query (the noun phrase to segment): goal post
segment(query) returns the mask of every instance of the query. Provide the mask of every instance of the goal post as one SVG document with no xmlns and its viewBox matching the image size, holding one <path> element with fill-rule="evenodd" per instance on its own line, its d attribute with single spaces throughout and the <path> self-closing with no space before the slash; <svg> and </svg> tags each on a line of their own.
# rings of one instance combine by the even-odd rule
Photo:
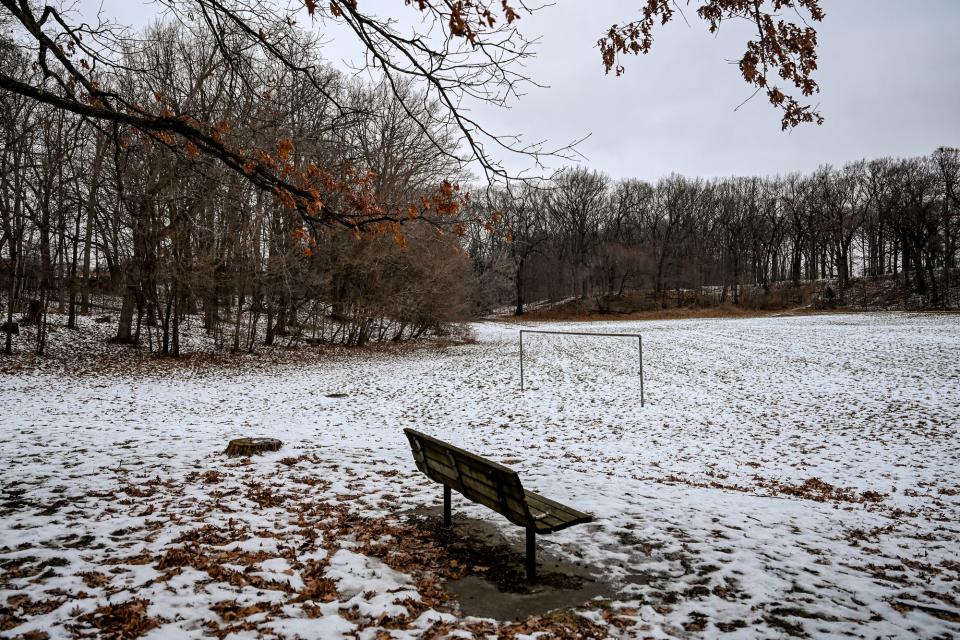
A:
<svg viewBox="0 0 960 640">
<path fill-rule="evenodd" d="M 537 330 L 521 329 L 519 333 L 520 359 L 520 371 L 521 391 L 525 391 L 524 382 L 523 333 L 534 334 L 561 335 L 591 337 L 629 338 L 638 340 L 638 355 L 640 382 L 640 387 L 641 407 L 644 407 L 644 387 L 643 354 L 642 336 L 639 334 L 609 333 L 575 332 L 565 331 Z"/>
</svg>

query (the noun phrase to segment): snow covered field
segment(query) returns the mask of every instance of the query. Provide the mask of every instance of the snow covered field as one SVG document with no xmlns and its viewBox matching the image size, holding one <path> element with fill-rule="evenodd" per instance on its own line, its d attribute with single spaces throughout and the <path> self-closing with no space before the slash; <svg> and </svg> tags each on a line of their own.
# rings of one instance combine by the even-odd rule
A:
<svg viewBox="0 0 960 640">
<path fill-rule="evenodd" d="M 543 325 L 536 328 L 644 333 L 646 408 L 640 408 L 635 340 L 525 336 L 527 392 L 519 392 L 517 324 L 479 323 L 477 344 L 434 350 L 336 355 L 327 362 L 203 372 L 167 369 L 148 374 L 69 375 L 21 372 L 0 377 L 0 637 L 43 631 L 51 637 L 142 632 L 148 637 L 400 638 L 565 632 L 567 617 L 500 625 L 464 617 L 436 582 L 484 569 L 451 565 L 436 542 L 398 513 L 439 503 L 441 489 L 415 470 L 402 427 L 416 428 L 514 467 L 528 488 L 596 515 L 595 522 L 538 539 L 542 550 L 584 563 L 620 593 L 615 600 L 584 606 L 581 633 L 633 637 L 958 637 L 960 628 L 960 319 L 957 315 L 864 314 L 752 319 Z M 246 462 L 219 455 L 229 437 L 266 435 L 284 440 L 284 449 Z M 494 523 L 512 540 L 524 533 L 489 510 L 454 497 L 455 512 Z"/>
</svg>

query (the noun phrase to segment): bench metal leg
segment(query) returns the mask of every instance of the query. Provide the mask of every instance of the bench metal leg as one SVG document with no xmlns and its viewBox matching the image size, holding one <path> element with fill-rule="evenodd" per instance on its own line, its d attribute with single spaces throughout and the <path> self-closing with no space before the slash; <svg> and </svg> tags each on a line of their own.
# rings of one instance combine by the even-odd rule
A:
<svg viewBox="0 0 960 640">
<path fill-rule="evenodd" d="M 527 579 L 533 581 L 536 577 L 536 571 L 537 567 L 536 556 L 536 534 L 534 528 L 526 528 L 526 567 Z"/>
<path fill-rule="evenodd" d="M 444 527 L 450 527 L 452 523 L 451 491 L 449 486 L 444 485 L 443 504 L 443 523 Z"/>
</svg>

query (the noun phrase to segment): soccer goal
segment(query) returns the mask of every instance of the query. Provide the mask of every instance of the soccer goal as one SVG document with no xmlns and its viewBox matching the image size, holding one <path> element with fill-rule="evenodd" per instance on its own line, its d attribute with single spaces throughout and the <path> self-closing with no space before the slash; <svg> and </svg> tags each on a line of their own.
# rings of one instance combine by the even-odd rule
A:
<svg viewBox="0 0 960 640">
<path fill-rule="evenodd" d="M 643 360 L 643 351 L 642 336 L 638 334 L 610 333 L 576 332 L 560 331 L 521 329 L 519 338 L 520 348 L 520 371 L 521 391 L 525 391 L 524 362 L 524 334 L 534 334 L 568 336 L 595 337 L 600 337 L 624 339 L 636 339 L 638 342 L 638 354 L 639 374 L 641 407 L 644 407 L 644 383 Z"/>
</svg>

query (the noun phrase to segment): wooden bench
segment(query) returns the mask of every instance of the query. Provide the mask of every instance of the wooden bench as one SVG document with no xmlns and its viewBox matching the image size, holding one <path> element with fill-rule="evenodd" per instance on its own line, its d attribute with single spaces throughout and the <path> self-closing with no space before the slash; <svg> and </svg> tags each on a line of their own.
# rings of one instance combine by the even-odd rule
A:
<svg viewBox="0 0 960 640">
<path fill-rule="evenodd" d="M 536 578 L 536 533 L 549 534 L 577 524 L 591 522 L 593 517 L 524 489 L 516 472 L 504 466 L 407 427 L 404 432 L 409 440 L 417 468 L 433 480 L 444 485 L 443 504 L 443 522 L 448 528 L 451 524 L 451 490 L 456 490 L 471 501 L 484 505 L 506 517 L 509 521 L 526 529 L 526 570 L 528 579 Z"/>
</svg>

